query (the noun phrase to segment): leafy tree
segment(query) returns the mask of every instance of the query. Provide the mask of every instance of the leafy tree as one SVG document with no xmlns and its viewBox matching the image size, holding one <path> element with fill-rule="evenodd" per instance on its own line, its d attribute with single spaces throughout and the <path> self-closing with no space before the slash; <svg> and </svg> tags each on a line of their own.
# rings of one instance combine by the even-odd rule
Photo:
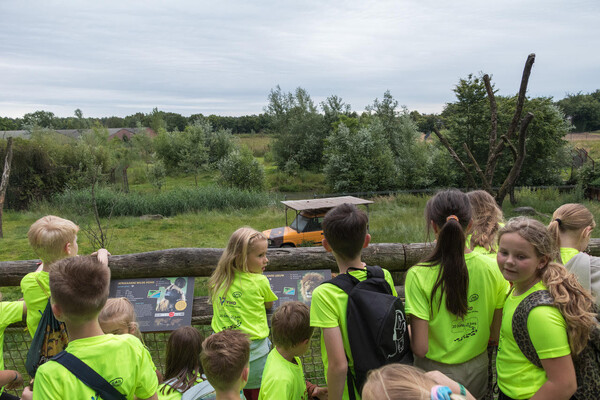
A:
<svg viewBox="0 0 600 400">
<path fill-rule="evenodd" d="M 0 130 L 15 130 L 19 129 L 20 123 L 16 120 L 11 118 L 5 117 L 0 117 Z"/>
<path fill-rule="evenodd" d="M 162 161 L 158 160 L 151 165 L 147 170 L 147 176 L 148 180 L 156 189 L 160 191 L 165 182 L 166 174 L 166 169 Z"/>
<path fill-rule="evenodd" d="M 247 147 L 243 147 L 234 151 L 220 161 L 218 166 L 221 176 L 220 183 L 226 186 L 235 187 L 248 190 L 263 190 L 265 186 L 265 178 L 264 169 L 260 163 L 254 158 L 251 151 Z"/>
<path fill-rule="evenodd" d="M 25 114 L 23 118 L 23 125 L 31 128 L 33 127 L 48 128 L 52 129 L 54 126 L 55 117 L 54 113 L 46 111 L 35 111 L 37 112 L 29 113 Z"/>
<path fill-rule="evenodd" d="M 318 170 L 322 167 L 324 141 L 328 131 L 323 115 L 319 114 L 309 94 L 303 88 L 297 88 L 294 94 L 282 92 L 281 88 L 278 86 L 269 93 L 269 103 L 265 110 L 272 119 L 271 129 L 277 135 L 273 145 L 273 153 L 275 162 L 282 170 L 290 159 L 294 159 L 301 169 Z"/>
<path fill-rule="evenodd" d="M 180 159 L 179 164 L 186 172 L 194 175 L 195 183 L 198 186 L 197 178 L 199 173 L 204 167 L 208 160 L 208 153 L 205 145 L 206 137 L 206 132 L 210 132 L 211 128 L 209 123 L 205 121 L 203 122 L 199 121 L 192 125 L 188 125 L 182 134 L 181 148 L 179 150 Z"/>
<path fill-rule="evenodd" d="M 568 117 L 569 117 L 577 132 L 595 131 L 600 129 L 600 89 L 592 93 L 586 94 L 579 93 L 577 94 L 570 94 L 565 98 L 557 102 L 558 105 Z"/>
<path fill-rule="evenodd" d="M 229 155 L 234 150 L 235 146 L 232 139 L 231 131 L 223 129 L 216 131 L 212 129 L 206 130 L 205 141 L 205 145 L 207 149 L 209 166 L 214 167 L 222 159 Z"/>
<path fill-rule="evenodd" d="M 360 128 L 356 131 L 352 131 L 342 123 L 327 139 L 325 152 L 327 160 L 324 169 L 327 180 L 331 188 L 337 192 L 360 191 L 373 191 L 391 189 L 395 186 L 397 177 L 397 170 L 392 152 L 388 145 L 384 132 L 384 126 L 378 119 L 367 127 Z"/>
</svg>

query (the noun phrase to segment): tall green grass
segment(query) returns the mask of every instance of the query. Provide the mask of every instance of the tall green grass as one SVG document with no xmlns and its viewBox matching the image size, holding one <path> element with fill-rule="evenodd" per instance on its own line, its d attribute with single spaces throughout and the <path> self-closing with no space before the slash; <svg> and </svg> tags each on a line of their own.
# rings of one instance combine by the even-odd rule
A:
<svg viewBox="0 0 600 400">
<path fill-rule="evenodd" d="M 144 193 L 134 192 L 126 194 L 107 188 L 97 188 L 96 193 L 96 201 L 100 217 L 115 216 L 139 216 L 149 214 L 160 214 L 164 216 L 170 216 L 190 212 L 213 210 L 221 210 L 244 209 L 267 206 L 275 203 L 274 197 L 266 193 L 246 191 L 216 186 L 208 186 L 196 188 L 179 188 L 169 191 L 164 191 L 157 193 Z M 91 192 L 88 188 L 84 190 L 68 190 L 53 197 L 50 201 L 50 206 L 60 211 L 75 211 L 85 214 L 90 213 L 91 201 Z"/>
</svg>

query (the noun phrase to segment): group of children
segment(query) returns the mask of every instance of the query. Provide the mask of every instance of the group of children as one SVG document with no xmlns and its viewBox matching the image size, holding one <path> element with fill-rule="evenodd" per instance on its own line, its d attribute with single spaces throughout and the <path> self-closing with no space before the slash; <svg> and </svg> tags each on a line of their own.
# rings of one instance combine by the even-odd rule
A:
<svg viewBox="0 0 600 400">
<path fill-rule="evenodd" d="M 485 397 L 488 389 L 488 344 L 499 344 L 496 364 L 500 399 L 568 399 L 578 388 L 572 358 L 582 351 L 596 322 L 592 310 L 600 288 L 600 261 L 584 253 L 595 225 L 592 214 L 581 204 L 567 204 L 557 209 L 548 228 L 536 220 L 518 217 L 504 224 L 501 211 L 488 193 L 480 191 L 465 194 L 455 189 L 440 192 L 428 201 L 425 212 L 428 230 L 436 236 L 433 252 L 406 273 L 405 308 L 410 321 L 411 344 L 416 366 L 390 364 L 371 371 L 363 387 L 348 386 L 347 377 L 354 372 L 354 361 L 349 343 L 346 316 L 348 295 L 335 285 L 322 284 L 313 291 L 310 308 L 301 302 L 286 302 L 273 313 L 270 330 L 265 313 L 277 298 L 263 272 L 267 265 L 267 239 L 262 233 L 244 226 L 233 233 L 208 284 L 209 300 L 213 305 L 212 334 L 205 339 L 195 327 L 182 327 L 172 332 L 167 343 L 164 375 L 157 369 L 141 339 L 132 304 L 126 299 L 108 299 L 110 276 L 107 251 L 102 249 L 88 257 L 77 256 L 77 225 L 52 215 L 34 222 L 28 233 L 29 241 L 42 262 L 37 271 L 24 276 L 21 285 L 25 302 L 0 302 L 0 329 L 25 317 L 32 338 L 49 299 L 54 316 L 66 324 L 69 337 L 67 352 L 89 366 L 127 399 L 344 399 L 472 399 Z M 323 247 L 334 256 L 341 274 L 348 273 L 360 281 L 368 279 L 360 251 L 370 243 L 366 213 L 346 203 L 329 211 L 323 221 Z M 22 399 L 99 398 L 99 391 L 89 386 L 58 362 L 49 361 L 38 368 L 34 381 L 23 390 Z M 321 328 L 321 354 L 328 387 L 320 387 L 305 380 L 300 357 L 308 350 L 314 328 Z M 537 290 L 549 290 L 555 307 L 535 307 L 526 326 L 513 327 L 512 316 L 520 302 Z M 531 363 L 522 353 L 513 335 L 515 329 L 526 330 L 541 360 L 541 368 Z M 0 384 L 8 389 L 22 385 L 20 372 L 1 369 Z M 392 276 L 383 270 L 392 295 L 397 296 Z M 0 399 L 15 398 L 2 392 Z"/>
</svg>

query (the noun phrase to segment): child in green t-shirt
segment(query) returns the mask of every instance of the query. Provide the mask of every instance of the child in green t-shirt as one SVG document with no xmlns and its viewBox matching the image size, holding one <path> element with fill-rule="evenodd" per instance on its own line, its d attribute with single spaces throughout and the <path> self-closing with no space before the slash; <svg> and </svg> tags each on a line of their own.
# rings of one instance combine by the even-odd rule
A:
<svg viewBox="0 0 600 400">
<path fill-rule="evenodd" d="M 498 231 L 503 224 L 503 213 L 493 197 L 486 190 L 477 190 L 466 193 L 472 209 L 472 218 L 473 222 L 469 231 L 470 233 L 467 237 L 467 247 L 476 252 L 491 257 L 495 262 L 497 245 L 497 235 Z"/>
<path fill-rule="evenodd" d="M 4 389 L 13 389 L 21 386 L 23 382 L 23 378 L 19 372 L 15 370 L 4 370 L 3 348 L 4 340 L 4 332 L 6 327 L 13 323 L 22 321 L 26 314 L 26 308 L 23 301 L 5 302 L 0 302 L 0 388 L 0 399 L 16 399 L 18 398 L 4 393 Z M 2 299 L 2 295 L 0 292 L 0 300 Z"/>
<path fill-rule="evenodd" d="M 212 329 L 217 332 L 229 329 L 239 330 L 248 335 L 251 341 L 250 348 L 250 374 L 244 394 L 248 400 L 256 400 L 258 397 L 262 374 L 269 350 L 270 343 L 268 338 L 269 328 L 267 323 L 266 310 L 272 307 L 273 302 L 277 299 L 270 286 L 269 280 L 263 274 L 268 262 L 266 254 L 268 245 L 266 237 L 260 232 L 248 227 L 242 227 L 235 231 L 231 236 L 214 272 L 208 281 L 209 297 L 213 307 Z"/>
<path fill-rule="evenodd" d="M 356 398 L 360 400 L 360 394 L 352 383 L 346 384 L 346 378 L 349 370 L 354 375 L 354 361 L 350 349 L 346 316 L 348 296 L 344 291 L 336 286 L 328 284 L 324 284 L 317 287 L 313 292 L 310 310 L 310 322 L 311 326 L 322 328 L 321 343 L 321 353 L 324 365 L 328 389 L 329 400 L 349 399 L 348 385 L 352 385 Z M 323 229 L 324 233 L 323 246 L 328 252 L 332 252 L 336 260 L 340 274 L 348 273 L 363 282 L 367 277 L 366 267 L 361 258 L 361 250 L 369 245 L 371 237 L 367 232 L 368 217 L 363 211 L 350 204 L 342 204 L 328 211 L 323 220 Z M 397 297 L 392 278 L 388 270 L 383 269 L 384 274 L 393 295 Z"/>
<path fill-rule="evenodd" d="M 285 302 L 273 313 L 271 331 L 275 348 L 269 353 L 263 374 L 262 382 L 259 396 L 259 400 L 287 399 L 292 400 L 306 400 L 314 397 L 319 398 L 327 393 L 327 389 L 316 386 L 305 381 L 301 361 L 299 357 L 306 353 L 309 347 L 314 328 L 310 326 L 310 310 L 306 304 L 296 301 Z"/>
<path fill-rule="evenodd" d="M 247 335 L 238 330 L 224 330 L 207 337 L 202 344 L 202 351 L 200 355 L 201 364 L 205 374 L 209 382 L 216 391 L 216 400 L 232 400 L 245 399 L 242 391 L 248 380 L 249 373 L 250 341 Z"/>
<path fill-rule="evenodd" d="M 21 289 L 27 308 L 27 327 L 32 339 L 35 333 L 50 296 L 49 279 L 48 271 L 51 264 L 66 257 L 76 256 L 78 252 L 77 235 L 79 227 L 71 221 L 55 216 L 49 215 L 41 218 L 32 224 L 28 232 L 29 243 L 42 262 L 36 271 L 25 275 L 21 281 Z M 108 265 L 108 252 L 103 248 L 94 253 L 103 264 Z"/>
<path fill-rule="evenodd" d="M 65 351 L 78 358 L 101 376 L 129 399 L 157 399 L 156 391 L 158 382 L 149 352 L 136 337 L 129 335 L 108 335 L 104 334 L 98 321 L 98 316 L 108 297 L 110 280 L 110 269 L 95 257 L 79 257 L 66 258 L 53 264 L 49 274 L 49 281 L 52 299 L 52 311 L 57 319 L 65 322 L 71 340 Z M 45 399 L 98 398 L 99 394 L 84 383 L 58 362 L 50 360 L 39 367 L 37 371 L 33 391 L 28 386 L 23 393 L 23 399 Z"/>
</svg>

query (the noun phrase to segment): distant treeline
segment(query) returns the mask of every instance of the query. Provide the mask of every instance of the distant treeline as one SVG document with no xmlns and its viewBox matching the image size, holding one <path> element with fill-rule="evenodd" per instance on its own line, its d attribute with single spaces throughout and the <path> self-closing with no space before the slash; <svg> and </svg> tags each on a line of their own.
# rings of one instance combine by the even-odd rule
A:
<svg viewBox="0 0 600 400">
<path fill-rule="evenodd" d="M 187 125 L 191 125 L 199 119 L 208 120 L 215 130 L 227 129 L 235 134 L 242 133 L 256 133 L 265 132 L 271 123 L 272 118 L 266 114 L 237 116 L 239 117 L 211 115 L 206 116 L 200 113 L 187 117 L 177 113 L 160 111 L 155 108 L 152 112 L 147 114 L 140 112 L 124 117 L 115 117 L 89 118 L 83 117 L 81 110 L 77 109 L 72 117 L 59 117 L 48 111 L 38 111 L 26 114 L 21 118 L 0 117 L 0 130 L 25 130 L 35 126 L 42 128 L 59 129 L 85 129 L 99 124 L 107 128 L 135 128 L 139 126 L 149 127 L 158 132 L 164 129 L 170 132 L 178 130 L 183 131 Z"/>
</svg>

